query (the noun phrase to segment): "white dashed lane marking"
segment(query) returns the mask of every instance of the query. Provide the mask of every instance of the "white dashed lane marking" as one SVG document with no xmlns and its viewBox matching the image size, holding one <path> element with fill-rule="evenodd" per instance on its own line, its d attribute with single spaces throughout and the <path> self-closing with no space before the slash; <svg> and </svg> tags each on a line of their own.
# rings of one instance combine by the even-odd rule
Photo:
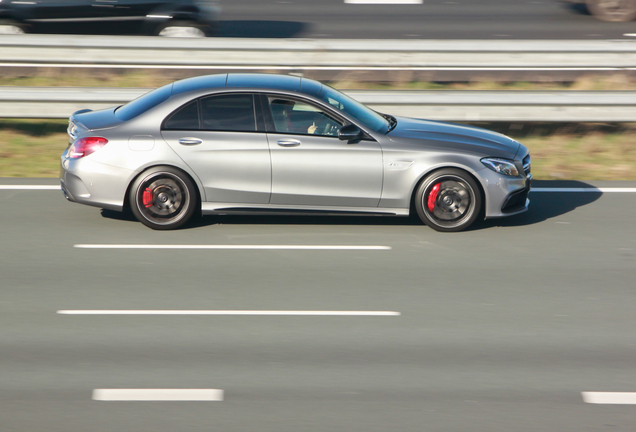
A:
<svg viewBox="0 0 636 432">
<path fill-rule="evenodd" d="M 376 251 L 391 250 L 391 246 L 362 246 L 340 245 L 162 245 L 140 244 L 77 244 L 73 247 L 84 249 L 173 249 L 190 250 L 369 250 Z"/>
<path fill-rule="evenodd" d="M 224 394 L 223 390 L 215 389 L 94 389 L 92 395 L 92 399 L 98 401 L 223 401 Z"/>
<path fill-rule="evenodd" d="M 584 402 L 592 404 L 611 404 L 632 405 L 636 405 L 636 392 L 582 392 L 582 395 Z"/>
<path fill-rule="evenodd" d="M 56 314 L 67 315 L 206 315 L 229 316 L 400 316 L 401 312 L 391 311 L 347 311 L 293 310 L 59 310 Z"/>
</svg>

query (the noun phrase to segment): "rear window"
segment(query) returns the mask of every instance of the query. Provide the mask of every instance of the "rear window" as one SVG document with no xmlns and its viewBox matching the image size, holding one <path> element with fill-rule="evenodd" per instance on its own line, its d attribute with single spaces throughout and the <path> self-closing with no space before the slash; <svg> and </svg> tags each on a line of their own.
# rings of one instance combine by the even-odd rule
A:
<svg viewBox="0 0 636 432">
<path fill-rule="evenodd" d="M 207 97 L 200 100 L 201 116 L 201 128 L 205 130 L 218 131 L 231 131 L 252 132 L 256 131 L 256 121 L 252 94 L 233 94 L 219 96 Z"/>
<path fill-rule="evenodd" d="M 196 100 L 189 103 L 180 108 L 165 121 L 163 128 L 165 130 L 196 130 L 200 129 L 199 118 L 198 101 Z"/>
<path fill-rule="evenodd" d="M 128 121 L 142 114 L 150 109 L 167 100 L 171 96 L 173 83 L 164 86 L 145 94 L 134 100 L 116 109 L 115 114 L 121 121 Z"/>
</svg>

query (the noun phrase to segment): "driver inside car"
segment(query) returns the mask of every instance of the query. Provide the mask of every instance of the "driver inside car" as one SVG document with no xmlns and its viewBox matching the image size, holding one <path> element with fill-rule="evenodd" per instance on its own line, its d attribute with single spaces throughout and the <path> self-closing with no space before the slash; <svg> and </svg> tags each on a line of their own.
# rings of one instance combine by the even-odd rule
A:
<svg viewBox="0 0 636 432">
<path fill-rule="evenodd" d="M 326 136 L 337 136 L 338 132 L 342 124 L 332 118 L 316 107 L 300 102 L 282 99 L 270 99 L 270 106 L 277 132 L 304 134 Z"/>
</svg>

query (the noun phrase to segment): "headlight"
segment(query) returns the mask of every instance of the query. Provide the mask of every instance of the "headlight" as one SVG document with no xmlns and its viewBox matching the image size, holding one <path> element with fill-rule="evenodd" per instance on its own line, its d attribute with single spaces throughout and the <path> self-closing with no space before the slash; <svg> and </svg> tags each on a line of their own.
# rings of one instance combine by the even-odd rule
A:
<svg viewBox="0 0 636 432">
<path fill-rule="evenodd" d="M 513 161 L 505 159 L 493 158 L 485 158 L 480 160 L 485 166 L 500 174 L 508 176 L 519 176 L 519 173 Z"/>
</svg>

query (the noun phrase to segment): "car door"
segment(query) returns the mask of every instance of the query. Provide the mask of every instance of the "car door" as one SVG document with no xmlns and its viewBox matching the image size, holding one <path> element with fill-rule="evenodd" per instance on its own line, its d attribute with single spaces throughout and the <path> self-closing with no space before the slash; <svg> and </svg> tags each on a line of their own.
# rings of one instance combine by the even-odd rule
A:
<svg viewBox="0 0 636 432">
<path fill-rule="evenodd" d="M 134 16 L 145 17 L 154 12 L 158 13 L 172 10 L 173 6 L 179 4 L 179 2 L 164 0 L 119 0 L 120 6 L 127 8 L 129 15 Z"/>
<path fill-rule="evenodd" d="M 370 140 L 361 140 L 354 143 L 349 143 L 338 138 L 339 129 L 347 122 L 336 114 L 310 101 L 277 95 L 268 95 L 262 97 L 265 114 L 269 121 L 268 139 L 272 162 L 272 204 L 289 205 L 341 207 L 377 207 L 381 196 L 383 171 L 382 152 L 378 143 Z"/>
<path fill-rule="evenodd" d="M 36 2 L 13 2 L 12 5 L 24 5 L 32 9 L 30 16 L 35 22 L 48 23 L 65 23 L 71 21 L 84 19 L 91 15 L 91 5 L 93 0 L 40 0 Z"/>
<path fill-rule="evenodd" d="M 268 142 L 263 125 L 257 125 L 254 101 L 255 96 L 248 93 L 235 93 L 208 96 L 189 102 L 177 110 L 165 120 L 162 126 L 162 136 L 169 145 L 198 176 L 204 187 L 205 195 L 202 199 L 209 202 L 230 203 L 267 204 L 270 200 L 271 184 L 271 168 Z"/>
</svg>

